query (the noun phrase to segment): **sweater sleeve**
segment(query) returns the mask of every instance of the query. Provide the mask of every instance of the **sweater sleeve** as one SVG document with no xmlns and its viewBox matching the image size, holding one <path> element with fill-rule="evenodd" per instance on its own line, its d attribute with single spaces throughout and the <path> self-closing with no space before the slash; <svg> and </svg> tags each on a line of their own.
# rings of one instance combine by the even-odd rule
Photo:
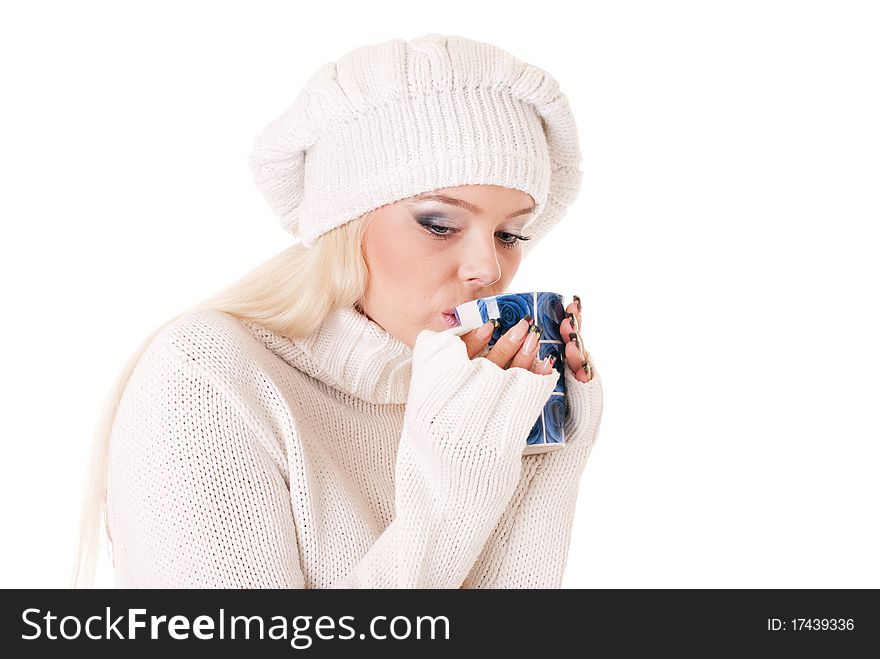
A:
<svg viewBox="0 0 880 659">
<path fill-rule="evenodd" d="M 602 413 L 602 382 L 597 371 L 587 383 L 578 381 L 569 370 L 565 369 L 567 403 L 569 410 L 565 426 L 566 445 L 562 449 L 549 453 L 524 456 L 522 474 L 508 506 L 464 583 L 462 588 L 559 588 L 565 571 L 581 476 L 596 440 Z"/>
<path fill-rule="evenodd" d="M 144 354 L 127 385 L 114 421 L 108 457 L 107 514 L 117 588 L 303 588 L 293 513 L 287 483 L 286 465 L 280 464 L 264 438 L 211 377 L 209 373 L 168 342 L 158 342 Z"/>
<path fill-rule="evenodd" d="M 467 575 L 510 502 L 521 476 L 523 451 L 528 434 L 558 380 L 557 374 L 540 375 L 519 368 L 503 369 L 485 358 L 469 359 L 463 342 L 457 336 L 423 329 L 414 347 L 413 374 L 395 473 L 395 517 L 351 572 L 332 587 L 341 588 L 460 588 Z"/>
</svg>

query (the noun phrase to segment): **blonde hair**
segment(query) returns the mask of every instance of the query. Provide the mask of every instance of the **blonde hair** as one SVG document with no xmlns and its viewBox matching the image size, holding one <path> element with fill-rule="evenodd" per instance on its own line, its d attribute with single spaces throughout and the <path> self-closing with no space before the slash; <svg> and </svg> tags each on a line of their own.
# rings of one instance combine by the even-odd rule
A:
<svg viewBox="0 0 880 659">
<path fill-rule="evenodd" d="M 368 269 L 362 247 L 364 234 L 372 216 L 371 212 L 320 235 L 311 250 L 298 243 L 279 253 L 221 291 L 171 318 L 153 331 L 129 359 L 108 395 L 95 432 L 86 482 L 71 584 L 75 588 L 87 588 L 93 586 L 101 526 L 109 534 L 106 523 L 106 462 L 111 432 L 117 408 L 127 383 L 139 360 L 152 341 L 165 326 L 189 311 L 200 309 L 218 310 L 243 320 L 251 321 L 289 338 L 304 337 L 316 330 L 333 307 L 361 306 L 368 282 Z"/>
</svg>

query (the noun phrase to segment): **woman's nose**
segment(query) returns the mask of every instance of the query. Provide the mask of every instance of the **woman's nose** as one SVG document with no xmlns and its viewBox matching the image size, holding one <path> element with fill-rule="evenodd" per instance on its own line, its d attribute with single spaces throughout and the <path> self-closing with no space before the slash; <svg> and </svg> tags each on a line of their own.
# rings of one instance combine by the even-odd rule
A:
<svg viewBox="0 0 880 659">
<path fill-rule="evenodd" d="M 480 240 L 474 240 L 472 244 L 468 246 L 464 264 L 465 278 L 480 280 L 486 287 L 498 281 L 502 275 L 493 235 L 492 241 Z"/>
</svg>

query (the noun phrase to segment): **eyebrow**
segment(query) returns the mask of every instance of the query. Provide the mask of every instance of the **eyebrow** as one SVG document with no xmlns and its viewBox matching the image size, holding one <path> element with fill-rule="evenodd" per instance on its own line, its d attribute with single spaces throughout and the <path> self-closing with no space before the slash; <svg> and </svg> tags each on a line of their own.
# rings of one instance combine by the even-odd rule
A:
<svg viewBox="0 0 880 659">
<path fill-rule="evenodd" d="M 432 194 L 434 195 L 418 196 L 415 199 L 424 200 L 433 200 L 463 208 L 475 214 L 480 214 L 484 211 L 480 207 L 464 200 L 439 194 Z M 519 216 L 528 214 L 534 211 L 535 205 L 509 214 L 506 219 L 511 219 Z"/>
</svg>

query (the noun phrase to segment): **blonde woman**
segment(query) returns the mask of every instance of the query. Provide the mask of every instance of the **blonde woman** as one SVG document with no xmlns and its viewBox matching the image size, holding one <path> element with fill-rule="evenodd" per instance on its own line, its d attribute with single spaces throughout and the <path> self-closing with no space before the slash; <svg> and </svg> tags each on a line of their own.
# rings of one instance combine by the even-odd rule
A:
<svg viewBox="0 0 880 659">
<path fill-rule="evenodd" d="M 535 358 L 539 329 L 527 317 L 487 349 L 493 323 L 459 337 L 448 331 L 450 309 L 469 300 L 503 293 L 530 249 L 555 225 L 578 193 L 582 176 L 576 126 L 565 96 L 549 74 L 492 45 L 456 36 L 430 35 L 363 46 L 316 70 L 290 108 L 258 136 L 251 162 L 257 185 L 286 230 L 300 240 L 228 288 L 180 314 L 152 333 L 132 358 L 109 399 L 96 440 L 74 576 L 75 586 L 91 584 L 97 543 L 105 520 L 117 587 L 258 588 L 559 588 L 564 573 L 580 478 L 598 432 L 602 408 L 601 381 L 580 338 L 581 301 L 575 296 L 562 323 L 567 401 L 566 444 L 560 451 L 524 456 L 525 438 L 559 379 L 556 368 Z"/>
</svg>

